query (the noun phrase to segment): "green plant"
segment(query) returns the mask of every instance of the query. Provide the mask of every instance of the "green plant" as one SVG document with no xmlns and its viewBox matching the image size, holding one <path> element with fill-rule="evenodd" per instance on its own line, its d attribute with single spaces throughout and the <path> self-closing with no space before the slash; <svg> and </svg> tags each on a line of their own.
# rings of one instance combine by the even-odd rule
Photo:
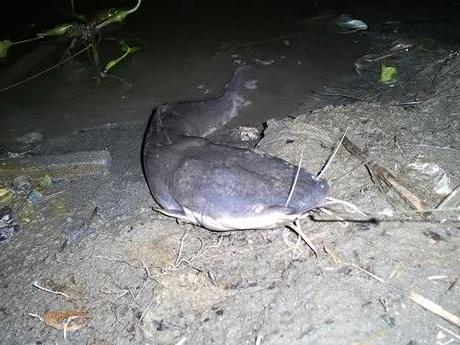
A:
<svg viewBox="0 0 460 345">
<path fill-rule="evenodd" d="M 38 40 L 55 37 L 64 37 L 71 41 L 62 60 L 58 63 L 26 79 L 3 88 L 0 91 L 4 91 L 20 85 L 45 73 L 57 67 L 83 53 L 87 52 L 89 60 L 98 76 L 105 77 L 109 71 L 117 66 L 131 54 L 140 49 L 137 47 L 130 47 L 123 41 L 119 42 L 121 47 L 122 54 L 108 62 L 102 70 L 99 54 L 98 47 L 101 40 L 101 30 L 106 27 L 113 24 L 123 22 L 126 17 L 139 9 L 142 0 L 137 0 L 137 4 L 133 8 L 125 10 L 121 9 L 109 9 L 90 19 L 82 15 L 76 15 L 78 21 L 70 23 L 63 23 L 41 33 L 32 38 L 20 41 L 14 41 L 7 39 L 0 41 L 0 59 L 6 59 L 8 55 L 9 50 L 15 46 Z M 71 0 L 72 12 L 75 13 L 75 6 L 73 1 Z M 79 46 L 83 47 L 74 53 L 74 49 Z"/>
</svg>

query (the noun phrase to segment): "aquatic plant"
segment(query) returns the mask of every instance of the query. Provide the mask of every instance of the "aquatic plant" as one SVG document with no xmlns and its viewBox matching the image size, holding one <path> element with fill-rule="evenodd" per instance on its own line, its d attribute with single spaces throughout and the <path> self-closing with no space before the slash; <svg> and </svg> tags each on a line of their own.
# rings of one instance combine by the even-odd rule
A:
<svg viewBox="0 0 460 345">
<path fill-rule="evenodd" d="M 9 50 L 16 46 L 34 41 L 45 39 L 63 37 L 70 42 L 60 62 L 25 79 L 0 89 L 0 91 L 4 91 L 20 85 L 45 73 L 60 66 L 68 61 L 85 52 L 98 77 L 103 77 L 107 76 L 108 71 L 112 70 L 128 57 L 131 54 L 140 49 L 137 47 L 131 47 L 124 41 L 119 42 L 121 51 L 121 55 L 112 59 L 106 63 L 104 68 L 102 68 L 98 48 L 102 35 L 102 29 L 113 24 L 123 22 L 127 16 L 135 12 L 139 9 L 142 0 L 138 0 L 135 6 L 129 9 L 107 9 L 90 18 L 82 15 L 76 15 L 74 2 L 71 1 L 72 12 L 77 20 L 74 22 L 62 23 L 41 33 L 37 33 L 35 37 L 19 41 L 14 41 L 7 39 L 0 41 L 0 59 L 6 59 L 8 55 Z M 79 50 L 75 51 L 78 46 Z"/>
</svg>

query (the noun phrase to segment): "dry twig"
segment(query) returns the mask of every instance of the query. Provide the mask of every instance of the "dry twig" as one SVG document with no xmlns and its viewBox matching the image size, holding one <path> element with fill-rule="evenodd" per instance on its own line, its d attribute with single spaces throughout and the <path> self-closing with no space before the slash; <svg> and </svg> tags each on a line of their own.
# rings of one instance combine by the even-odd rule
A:
<svg viewBox="0 0 460 345">
<path fill-rule="evenodd" d="M 438 324 L 437 323 L 437 327 L 444 331 L 455 338 L 459 340 L 460 340 L 460 335 L 457 334 L 442 326 Z"/>
<path fill-rule="evenodd" d="M 456 326 L 460 328 L 460 317 L 457 316 L 447 311 L 443 308 L 437 304 L 414 292 L 415 291 L 409 291 L 409 299 L 423 307 L 425 309 L 437 315 Z"/>
<path fill-rule="evenodd" d="M 201 257 L 207 253 L 211 249 L 219 247 L 221 245 L 223 238 L 223 236 L 219 236 L 219 240 L 217 244 L 209 246 L 209 247 L 203 250 L 201 250 L 201 245 L 197 252 L 188 259 L 183 259 L 181 258 L 181 254 L 183 249 L 185 237 L 186 237 L 187 231 L 185 231 L 184 234 L 181 239 L 180 244 L 178 255 L 175 262 L 174 266 L 172 268 L 174 269 L 179 267 L 182 263 L 186 263 L 189 264 L 196 259 Z M 198 237 L 198 238 L 202 244 L 202 239 Z"/>
<path fill-rule="evenodd" d="M 437 304 L 417 293 L 412 290 L 409 290 L 407 298 L 423 307 L 425 309 L 442 318 L 456 326 L 460 328 L 460 317 L 451 313 L 443 308 Z M 349 263 L 342 260 L 331 250 L 325 247 L 324 249 L 326 253 L 330 255 L 332 260 L 337 264 L 342 264 L 351 266 L 358 269 L 362 272 L 387 286 L 392 288 L 396 290 L 403 295 L 403 291 L 399 288 L 394 286 L 387 281 L 373 273 L 353 263 Z"/>
<path fill-rule="evenodd" d="M 41 290 L 48 292 L 48 293 L 60 295 L 70 299 L 74 299 L 74 298 L 64 293 L 59 291 L 55 291 L 44 287 L 40 285 L 39 285 L 38 281 L 34 281 L 32 285 L 33 286 Z"/>
<path fill-rule="evenodd" d="M 389 187 L 396 191 L 397 194 L 412 208 L 420 212 L 423 212 L 424 206 L 421 200 L 412 192 L 398 181 L 394 175 L 384 168 L 376 163 L 370 160 L 370 158 L 366 152 L 362 150 L 356 145 L 346 136 L 343 141 L 343 146 L 352 154 L 359 158 L 363 162 L 368 162 L 364 165 L 366 165 L 373 175 L 377 177 L 384 183 Z"/>
<path fill-rule="evenodd" d="M 455 197 L 460 189 L 460 185 L 459 185 L 451 191 L 436 207 L 436 209 L 440 210 L 445 208 L 448 203 Z"/>
</svg>

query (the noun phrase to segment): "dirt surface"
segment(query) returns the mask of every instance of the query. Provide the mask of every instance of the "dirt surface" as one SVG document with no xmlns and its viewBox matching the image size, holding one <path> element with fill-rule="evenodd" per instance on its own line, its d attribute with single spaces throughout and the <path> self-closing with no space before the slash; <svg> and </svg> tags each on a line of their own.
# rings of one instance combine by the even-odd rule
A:
<svg viewBox="0 0 460 345">
<path fill-rule="evenodd" d="M 44 139 L 12 144 L 14 138 L 23 135 L 11 120 L 2 155 L 6 160 L 28 150 L 36 157 L 62 156 L 75 151 L 92 166 L 107 165 L 110 173 L 89 171 L 86 177 L 63 178 L 50 175 L 50 184 L 44 177 L 46 169 L 27 183 L 0 181 L 11 197 L 1 199 L 1 206 L 9 206 L 17 228 L 8 232 L 0 246 L 0 344 L 428 344 L 460 344 L 459 327 L 410 300 L 417 293 L 458 317 L 460 313 L 460 249 L 458 195 L 437 206 L 460 185 L 459 87 L 460 55 L 458 45 L 419 32 L 401 22 L 383 25 L 363 34 L 355 33 L 345 39 L 374 41 L 363 55 L 385 53 L 397 39 L 409 40 L 411 47 L 376 62 L 355 58 L 347 60 L 350 72 L 360 60 L 360 73 L 328 81 L 325 86 L 299 103 L 300 91 L 267 123 L 256 149 L 296 163 L 303 149 L 303 166 L 313 173 L 319 172 L 348 126 L 347 138 L 368 153 L 369 160 L 390 171 L 399 184 L 411 191 L 431 213 L 418 213 L 391 188 L 382 184 L 360 160 L 341 147 L 324 175 L 331 184 L 330 196 L 354 204 L 364 215 L 339 204 L 329 206 L 332 215 L 318 211 L 302 222 L 302 229 L 319 251 L 317 259 L 303 242 L 295 248 L 296 234 L 287 229 L 216 233 L 162 216 L 151 209 L 155 206 L 143 177 L 140 162 L 140 145 L 150 105 L 167 96 L 146 100 L 142 92 L 135 95 L 143 102 L 136 108 L 131 97 L 128 109 L 119 109 L 123 115 L 134 114 L 132 118 L 107 121 L 98 117 L 84 127 L 53 128 Z M 86 83 L 67 82 L 59 91 L 72 104 L 76 92 L 92 98 L 91 108 L 107 113 L 117 107 L 109 101 L 115 92 L 98 101 L 94 92 L 105 92 L 112 84 L 88 88 Z M 279 75 L 298 67 L 299 52 L 290 54 L 290 63 L 280 62 L 255 70 L 259 88 L 244 91 L 256 100 L 275 69 Z M 223 51 L 223 61 L 233 61 L 235 53 L 250 61 L 256 56 L 272 59 L 262 48 L 244 48 L 231 42 Z M 240 124 L 261 127 L 262 114 L 276 102 L 276 93 L 272 101 L 249 120 L 243 117 L 228 130 L 238 133 Z M 389 86 L 378 81 L 381 63 L 396 67 L 399 76 Z M 24 130 L 44 132 L 52 117 L 26 124 Z M 44 311 L 71 311 L 55 328 L 49 326 L 53 318 Z M 84 152 L 109 152 L 110 161 L 98 161 Z M 61 103 L 71 114 L 69 123 L 85 110 Z M 126 67 L 133 75 L 144 68 L 135 65 Z M 228 73 L 215 79 L 216 87 L 228 77 Z M 20 101 L 9 94 L 9 105 Z M 273 41 L 285 49 L 284 39 Z M 295 48 L 295 37 L 288 39 Z"/>
</svg>

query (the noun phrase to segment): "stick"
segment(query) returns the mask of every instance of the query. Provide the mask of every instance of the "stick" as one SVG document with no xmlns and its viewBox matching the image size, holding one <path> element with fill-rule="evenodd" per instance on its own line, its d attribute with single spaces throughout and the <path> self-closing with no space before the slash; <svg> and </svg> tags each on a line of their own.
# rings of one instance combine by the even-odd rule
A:
<svg viewBox="0 0 460 345">
<path fill-rule="evenodd" d="M 54 294 L 60 295 L 70 299 L 74 299 L 72 297 L 62 292 L 56 291 L 49 289 L 46 288 L 39 285 L 38 281 L 34 281 L 32 285 L 33 286 L 41 290 Z"/>
<path fill-rule="evenodd" d="M 313 252 L 316 258 L 318 258 L 318 252 L 316 248 L 312 242 L 303 232 L 300 226 L 299 219 L 296 219 L 293 223 L 288 225 L 308 246 Z"/>
<path fill-rule="evenodd" d="M 57 155 L 44 155 L 32 156 L 20 159 L 13 158 L 9 159 L 1 160 L 0 171 L 0 180 L 5 181 L 12 181 L 17 175 L 25 175 L 32 179 L 41 179 L 45 172 L 54 178 L 52 179 L 65 180 L 70 180 L 90 176 L 105 176 L 109 174 L 112 160 L 110 153 L 104 150 L 96 151 L 82 151 Z"/>
<path fill-rule="evenodd" d="M 460 317 L 457 316 L 447 311 L 437 304 L 412 291 L 410 291 L 409 295 L 409 299 L 423 307 L 425 309 L 437 315 L 456 326 L 460 328 Z"/>
<path fill-rule="evenodd" d="M 442 325 L 437 324 L 437 327 L 454 337 L 460 340 L 460 336 L 457 334 L 444 327 L 440 326 Z"/>
<path fill-rule="evenodd" d="M 361 149 L 351 141 L 348 137 L 344 137 L 343 144 L 347 151 L 359 158 L 362 162 L 368 162 L 364 165 L 366 165 L 372 173 L 372 174 L 376 176 L 388 186 L 394 189 L 399 196 L 412 208 L 420 212 L 423 212 L 424 206 L 421 200 L 412 192 L 407 188 L 402 185 L 396 178 L 396 177 L 387 170 L 373 161 L 369 161 L 369 157 L 367 153 Z"/>
<path fill-rule="evenodd" d="M 449 193 L 436 207 L 436 209 L 444 209 L 445 207 L 450 201 L 453 198 L 457 195 L 459 188 L 460 190 L 460 185 L 459 185 Z"/>
<path fill-rule="evenodd" d="M 460 317 L 449 312 L 437 304 L 431 301 L 419 294 L 411 290 L 409 290 L 408 300 L 409 299 L 423 307 L 425 309 L 446 320 L 447 321 L 460 328 Z M 394 286 L 384 279 L 353 263 L 346 262 L 337 257 L 330 249 L 325 247 L 326 253 L 330 255 L 332 260 L 337 264 L 342 264 L 351 266 L 357 269 L 373 278 L 379 282 L 383 284 L 396 290 L 403 295 L 403 291 L 401 289 Z"/>
</svg>

